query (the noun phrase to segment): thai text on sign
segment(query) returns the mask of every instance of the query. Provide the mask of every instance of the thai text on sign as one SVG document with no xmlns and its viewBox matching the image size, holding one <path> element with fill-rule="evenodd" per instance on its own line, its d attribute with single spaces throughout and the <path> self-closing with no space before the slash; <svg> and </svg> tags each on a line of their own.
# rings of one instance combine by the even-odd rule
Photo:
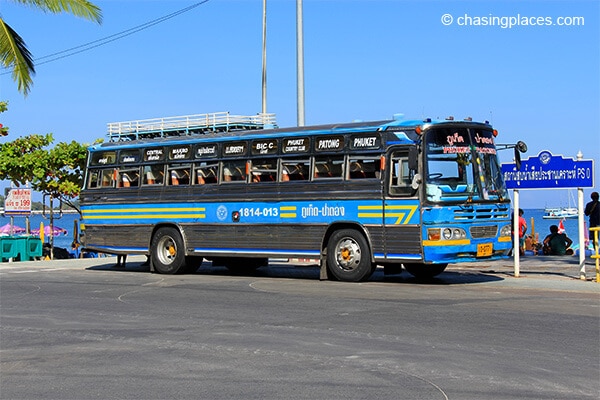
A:
<svg viewBox="0 0 600 400">
<path fill-rule="evenodd" d="M 14 189 L 9 189 L 7 195 L 5 199 L 5 214 L 10 215 L 31 215 L 31 189 L 18 189 L 12 188 Z"/>
</svg>

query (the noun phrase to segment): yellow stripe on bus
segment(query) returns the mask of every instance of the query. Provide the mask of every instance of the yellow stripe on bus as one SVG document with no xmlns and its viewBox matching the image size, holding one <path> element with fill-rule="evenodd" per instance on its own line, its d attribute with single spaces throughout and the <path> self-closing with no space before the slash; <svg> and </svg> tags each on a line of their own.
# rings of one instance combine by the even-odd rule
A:
<svg viewBox="0 0 600 400">
<path fill-rule="evenodd" d="M 102 209 L 84 210 L 82 214 L 111 213 L 121 213 L 125 212 L 129 213 L 134 212 L 169 212 L 174 211 L 193 211 L 202 212 L 206 211 L 206 207 L 172 207 L 174 208 L 164 207 L 161 208 L 157 207 L 150 208 L 142 208 L 128 209 L 124 208 L 110 209 Z"/>
<path fill-rule="evenodd" d="M 395 224 L 408 224 L 414 214 L 419 207 L 416 205 L 385 205 L 385 214 L 386 218 L 391 217 L 398 217 L 394 223 Z M 358 208 L 359 212 L 357 217 L 368 218 L 383 218 L 383 213 L 384 207 L 380 205 L 359 205 Z M 378 213 L 360 212 L 361 210 L 376 211 L 381 211 Z M 408 216 L 406 212 L 389 212 L 392 211 L 397 211 L 399 210 L 404 210 L 409 211 Z"/>
<path fill-rule="evenodd" d="M 109 219 L 157 219 L 180 218 L 199 218 L 201 219 L 206 218 L 206 214 L 133 214 L 135 215 L 127 214 L 115 215 L 114 213 L 109 215 L 100 215 L 88 216 L 84 217 L 88 220 Z"/>
<path fill-rule="evenodd" d="M 423 242 L 423 246 L 442 246 L 463 245 L 469 245 L 471 244 L 470 240 L 466 239 L 461 239 L 463 240 L 441 240 L 437 241 L 429 240 L 424 240 Z"/>
</svg>

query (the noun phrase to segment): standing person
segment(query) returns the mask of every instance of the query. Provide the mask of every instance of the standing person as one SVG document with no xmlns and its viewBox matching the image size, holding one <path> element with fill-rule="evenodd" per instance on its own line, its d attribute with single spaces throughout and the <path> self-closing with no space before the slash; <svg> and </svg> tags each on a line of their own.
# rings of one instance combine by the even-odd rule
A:
<svg viewBox="0 0 600 400">
<path fill-rule="evenodd" d="M 549 255 L 559 255 L 572 254 L 572 249 L 569 249 L 573 241 L 564 233 L 559 233 L 559 229 L 557 225 L 550 225 L 550 235 L 546 236 L 543 242 L 544 250 L 544 254 Z M 569 253 L 568 249 L 571 250 Z"/>
<path fill-rule="evenodd" d="M 591 197 L 592 201 L 588 202 L 586 205 L 584 212 L 586 216 L 589 216 L 589 228 L 598 227 L 600 226 L 600 213 L 599 196 L 599 192 L 592 192 Z M 599 244 L 594 242 L 595 236 L 593 231 L 591 229 L 589 232 L 589 239 L 595 246 Z"/>
<path fill-rule="evenodd" d="M 117 254 L 117 262 L 115 266 L 116 267 L 120 267 L 125 268 L 126 266 L 126 262 L 127 254 Z"/>
<path fill-rule="evenodd" d="M 523 209 L 519 209 L 519 218 L 518 222 L 519 236 L 519 250 L 521 255 L 525 254 L 524 253 L 525 239 L 525 234 L 527 230 L 527 224 L 525 219 L 523 216 L 524 212 Z"/>
</svg>

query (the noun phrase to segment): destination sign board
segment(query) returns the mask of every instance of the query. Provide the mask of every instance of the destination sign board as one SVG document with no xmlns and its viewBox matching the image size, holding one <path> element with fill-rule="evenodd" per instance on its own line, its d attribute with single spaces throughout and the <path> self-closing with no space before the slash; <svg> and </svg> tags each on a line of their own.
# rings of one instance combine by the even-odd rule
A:
<svg viewBox="0 0 600 400">
<path fill-rule="evenodd" d="M 204 144 L 196 147 L 196 149 L 195 154 L 196 158 L 207 158 L 216 157 L 218 153 L 217 152 L 217 145 L 215 144 Z"/>
<path fill-rule="evenodd" d="M 593 160 L 576 160 L 572 158 L 564 158 L 560 155 L 552 155 L 549 151 L 545 150 L 539 153 L 536 157 L 532 157 L 521 161 L 521 167 L 518 171 L 515 163 L 503 163 L 501 166 L 504 180 L 508 189 L 539 189 L 562 188 L 590 188 L 594 187 L 593 171 L 594 172 Z"/>
<path fill-rule="evenodd" d="M 252 142 L 252 146 L 251 151 L 253 155 L 265 155 L 276 154 L 278 150 L 278 144 L 277 139 L 263 139 L 261 140 L 257 140 Z"/>
<path fill-rule="evenodd" d="M 231 143 L 227 143 L 225 146 L 224 144 L 223 152 L 223 156 L 229 157 L 234 156 L 241 156 L 246 155 L 247 151 L 247 143 L 245 142 L 235 142 Z"/>
<path fill-rule="evenodd" d="M 307 136 L 302 138 L 289 138 L 283 140 L 283 153 L 304 153 L 308 152 L 309 148 L 309 139 Z"/>
<path fill-rule="evenodd" d="M 187 145 L 182 145 L 180 146 L 175 146 L 170 148 L 169 151 L 169 159 L 172 160 L 186 160 L 190 158 L 191 154 L 191 146 Z"/>
<path fill-rule="evenodd" d="M 91 159 L 90 165 L 96 166 L 99 165 L 109 165 L 115 163 L 116 159 L 116 151 L 108 151 L 104 152 L 96 152 L 92 154 L 92 161 Z"/>
<path fill-rule="evenodd" d="M 351 137 L 350 142 L 350 149 L 354 150 L 373 149 L 379 149 L 381 145 L 381 140 L 379 134 L 362 134 L 360 135 L 355 135 Z"/>
<path fill-rule="evenodd" d="M 320 137 L 315 140 L 315 151 L 319 152 L 328 151 L 338 151 L 343 150 L 344 146 L 344 136 L 338 135 L 340 136 L 332 136 Z"/>
<path fill-rule="evenodd" d="M 153 148 L 145 149 L 144 152 L 144 160 L 147 161 L 160 161 L 164 160 L 165 156 L 165 153 L 163 148 L 161 147 L 157 147 L 159 148 Z"/>
<path fill-rule="evenodd" d="M 135 163 L 139 162 L 140 157 L 139 150 L 135 149 L 137 150 L 122 150 L 120 153 L 120 162 L 124 164 L 131 163 Z"/>
</svg>

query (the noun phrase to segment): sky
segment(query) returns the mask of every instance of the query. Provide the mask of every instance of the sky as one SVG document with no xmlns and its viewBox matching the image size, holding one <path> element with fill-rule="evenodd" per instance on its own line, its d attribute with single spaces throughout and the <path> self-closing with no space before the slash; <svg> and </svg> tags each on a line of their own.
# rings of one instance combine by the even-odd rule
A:
<svg viewBox="0 0 600 400">
<path fill-rule="evenodd" d="M 574 159 L 581 150 L 584 160 L 595 159 L 595 188 L 584 189 L 586 203 L 592 190 L 598 191 L 600 174 L 600 4 L 597 0 L 569 1 L 515 1 L 303 0 L 305 125 L 388 119 L 401 112 L 407 119 L 456 117 L 490 121 L 499 132 L 497 143 L 527 142 L 528 150 L 522 157 L 536 157 L 542 150 Z M 0 122 L 11 129 L 8 137 L 0 138 L 0 143 L 33 133 L 53 133 L 55 141 L 90 143 L 106 137 L 107 123 L 152 118 L 228 111 L 237 115 L 254 115 L 262 110 L 262 0 L 209 0 L 184 13 L 124 37 L 113 36 L 199 3 L 201 1 L 159 0 L 96 0 L 104 15 L 101 25 L 66 14 L 53 15 L 6 0 L 0 0 L 0 15 L 23 38 L 38 64 L 30 94 L 24 98 L 7 69 L 0 69 L 0 99 L 9 101 L 9 110 L 0 116 Z M 267 111 L 276 114 L 279 127 L 297 126 L 296 37 L 296 0 L 267 0 Z M 520 190 L 520 204 L 524 209 L 566 205 L 571 197 L 567 190 Z M 73 55 L 61 52 L 109 37 L 116 39 Z M 512 162 L 512 150 L 499 152 L 501 162 Z"/>
</svg>

